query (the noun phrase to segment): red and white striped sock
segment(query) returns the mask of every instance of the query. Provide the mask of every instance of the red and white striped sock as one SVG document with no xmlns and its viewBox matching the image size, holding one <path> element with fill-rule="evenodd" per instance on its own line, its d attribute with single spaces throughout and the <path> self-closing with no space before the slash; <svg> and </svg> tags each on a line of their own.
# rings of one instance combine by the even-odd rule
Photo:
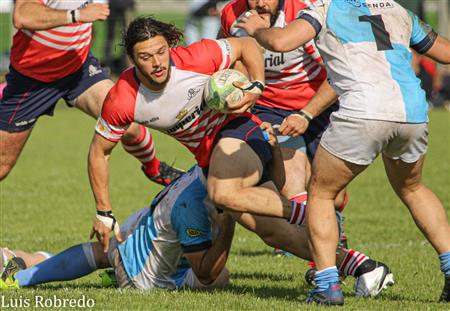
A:
<svg viewBox="0 0 450 311">
<path fill-rule="evenodd" d="M 344 275 L 348 275 L 355 276 L 355 273 L 358 267 L 362 265 L 366 260 L 369 260 L 369 257 L 363 254 L 351 249 L 349 249 L 342 263 L 339 268 L 340 271 L 344 273 Z"/>
<path fill-rule="evenodd" d="M 145 126 L 140 125 L 140 133 L 138 138 L 130 142 L 126 143 L 122 142 L 124 149 L 140 161 L 144 167 L 146 173 L 151 176 L 155 176 L 159 174 L 159 170 L 160 162 L 157 158 L 155 154 L 155 149 L 152 136 L 149 130 Z"/>
<path fill-rule="evenodd" d="M 289 221 L 289 223 L 298 225 L 299 226 L 304 224 L 306 217 L 306 213 L 307 193 L 303 192 L 291 198 L 290 199 L 292 208 L 291 211 L 291 215 Z"/>
<path fill-rule="evenodd" d="M 348 192 L 346 192 L 344 197 L 344 201 L 340 208 L 338 208 L 338 211 L 342 213 L 347 205 L 348 203 L 348 201 L 349 197 Z"/>
</svg>

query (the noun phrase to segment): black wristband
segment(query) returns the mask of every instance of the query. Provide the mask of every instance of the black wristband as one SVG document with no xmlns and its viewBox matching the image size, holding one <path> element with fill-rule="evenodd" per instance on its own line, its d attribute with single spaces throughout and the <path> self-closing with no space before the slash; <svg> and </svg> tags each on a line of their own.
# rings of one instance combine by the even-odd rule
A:
<svg viewBox="0 0 450 311">
<path fill-rule="evenodd" d="M 75 10 L 71 10 L 70 12 L 72 19 L 72 23 L 76 23 L 77 22 L 75 14 Z"/>
<path fill-rule="evenodd" d="M 302 116 L 304 118 L 309 122 L 313 121 L 312 120 L 311 116 L 304 112 L 305 111 L 300 110 L 296 113 Z"/>
<path fill-rule="evenodd" d="M 111 218 L 115 219 L 115 218 L 112 211 L 111 210 L 109 211 L 98 211 L 97 209 L 97 215 Z"/>
<path fill-rule="evenodd" d="M 260 89 L 262 93 L 265 89 L 265 88 L 264 84 L 257 80 L 256 80 L 252 82 L 253 86 L 254 86 Z"/>
</svg>

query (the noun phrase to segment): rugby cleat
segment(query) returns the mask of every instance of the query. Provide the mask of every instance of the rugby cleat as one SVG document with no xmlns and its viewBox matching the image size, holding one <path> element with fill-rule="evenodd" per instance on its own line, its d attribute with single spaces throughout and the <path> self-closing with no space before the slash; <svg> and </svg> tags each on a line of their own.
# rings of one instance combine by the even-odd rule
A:
<svg viewBox="0 0 450 311">
<path fill-rule="evenodd" d="M 339 306 L 344 304 L 344 297 L 338 283 L 334 283 L 329 286 L 325 291 L 317 291 L 317 289 L 312 290 L 308 295 L 306 302 L 308 304 L 315 304 L 331 306 Z"/>
<path fill-rule="evenodd" d="M 16 289 L 20 288 L 18 280 L 15 277 L 15 275 L 18 271 L 26 269 L 26 265 L 23 259 L 19 257 L 13 257 L 7 262 L 3 272 L 2 273 L 0 277 L 0 290 L 11 289 Z"/>
<path fill-rule="evenodd" d="M 440 302 L 450 302 L 450 275 L 446 275 L 445 277 L 445 281 L 443 291 L 440 297 Z"/>
<path fill-rule="evenodd" d="M 144 166 L 141 167 L 142 170 L 146 177 L 152 181 L 159 184 L 163 186 L 167 186 L 168 185 L 172 182 L 177 179 L 185 173 L 186 172 L 182 170 L 174 167 L 166 163 L 161 161 L 159 167 L 159 173 L 156 175 L 151 175 L 146 171 Z"/>
<path fill-rule="evenodd" d="M 383 263 L 379 262 L 369 259 L 364 262 L 355 272 L 356 281 L 355 286 L 355 296 L 359 298 L 374 297 L 381 293 L 385 289 L 389 286 L 394 285 L 394 277 L 392 273 L 388 267 Z"/>
</svg>

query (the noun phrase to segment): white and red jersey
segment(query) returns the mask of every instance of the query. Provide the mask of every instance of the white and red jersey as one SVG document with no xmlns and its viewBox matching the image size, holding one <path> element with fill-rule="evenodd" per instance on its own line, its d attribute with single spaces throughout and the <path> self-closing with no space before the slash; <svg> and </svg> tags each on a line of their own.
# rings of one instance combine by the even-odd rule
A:
<svg viewBox="0 0 450 311">
<path fill-rule="evenodd" d="M 287 110 L 298 110 L 304 107 L 315 94 L 319 87 L 326 78 L 326 71 L 321 65 L 321 58 L 315 46 L 313 40 L 304 46 L 290 52 L 285 53 L 281 53 L 265 50 L 265 70 L 266 88 L 256 103 L 265 106 Z M 234 0 L 225 6 L 221 13 L 222 27 L 222 34 L 226 37 L 237 37 L 248 36 L 245 30 L 234 27 L 239 19 L 245 12 L 249 10 L 246 0 Z M 288 0 L 280 0 L 278 11 L 278 17 L 272 27 L 284 27 L 295 19 L 300 11 L 307 7 L 306 3 L 312 1 Z"/>
<path fill-rule="evenodd" d="M 153 91 L 145 87 L 139 80 L 136 74 L 135 68 L 130 68 L 122 74 L 119 80 L 109 93 L 103 105 L 102 112 L 97 122 L 96 131 L 108 140 L 116 142 L 120 140 L 122 136 L 132 122 L 136 122 L 170 135 L 187 147 L 195 156 L 200 166 L 204 167 L 208 165 L 215 138 L 220 129 L 236 116 L 223 114 L 210 109 L 203 100 L 203 94 L 208 80 L 212 74 L 219 70 L 225 69 L 230 66 L 231 47 L 226 40 L 205 40 L 186 47 L 178 47 L 171 49 L 170 79 L 164 89 L 160 91 Z"/>
<path fill-rule="evenodd" d="M 89 52 L 92 34 L 92 23 L 73 23 L 62 26 L 46 30 L 42 30 L 36 31 L 24 29 L 18 30 L 13 39 L 10 62 L 14 69 L 26 76 L 44 82 L 51 82 L 62 78 L 74 72 L 80 68 L 86 59 Z M 41 0 L 42 4 L 52 9 L 65 10 L 69 10 L 78 9 L 93 1 L 91 0 Z"/>
</svg>

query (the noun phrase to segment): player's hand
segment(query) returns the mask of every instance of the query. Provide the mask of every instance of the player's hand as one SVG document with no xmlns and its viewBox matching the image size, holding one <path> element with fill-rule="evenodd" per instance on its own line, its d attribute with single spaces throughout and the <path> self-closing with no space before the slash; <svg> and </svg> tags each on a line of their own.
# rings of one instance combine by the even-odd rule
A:
<svg viewBox="0 0 450 311">
<path fill-rule="evenodd" d="M 107 4 L 93 3 L 94 4 L 89 4 L 85 7 L 79 10 L 80 18 L 79 22 L 83 22 L 85 23 L 87 22 L 102 21 L 106 20 L 110 13 L 109 5 Z"/>
<path fill-rule="evenodd" d="M 231 102 L 227 103 L 228 113 L 240 114 L 243 113 L 252 107 L 261 94 L 263 90 L 264 86 L 261 82 L 257 81 L 249 82 L 245 83 L 239 82 L 233 82 L 234 86 L 242 90 L 244 95 L 240 101 L 236 102 Z"/>
<path fill-rule="evenodd" d="M 294 113 L 285 118 L 281 124 L 280 128 L 279 126 L 279 131 L 281 135 L 296 137 L 304 134 L 309 125 L 309 121 L 299 114 Z"/>
<path fill-rule="evenodd" d="M 279 146 L 276 134 L 274 129 L 271 124 L 267 122 L 263 122 L 260 126 L 260 127 L 263 132 L 264 137 L 269 144 L 274 148 L 280 147 Z"/>
<path fill-rule="evenodd" d="M 235 27 L 243 29 L 251 36 L 255 35 L 254 34 L 257 30 L 270 28 L 270 16 L 269 16 L 265 14 L 259 15 L 256 10 L 250 10 L 245 13 L 239 20 Z"/>
<path fill-rule="evenodd" d="M 100 212 L 98 211 L 96 216 L 94 220 L 93 226 L 90 235 L 91 240 L 95 235 L 100 243 L 102 244 L 104 253 L 107 253 L 109 248 L 110 234 L 113 229 L 116 239 L 121 244 L 122 240 L 120 233 L 120 228 L 118 223 L 110 210 L 110 212 Z"/>
</svg>

